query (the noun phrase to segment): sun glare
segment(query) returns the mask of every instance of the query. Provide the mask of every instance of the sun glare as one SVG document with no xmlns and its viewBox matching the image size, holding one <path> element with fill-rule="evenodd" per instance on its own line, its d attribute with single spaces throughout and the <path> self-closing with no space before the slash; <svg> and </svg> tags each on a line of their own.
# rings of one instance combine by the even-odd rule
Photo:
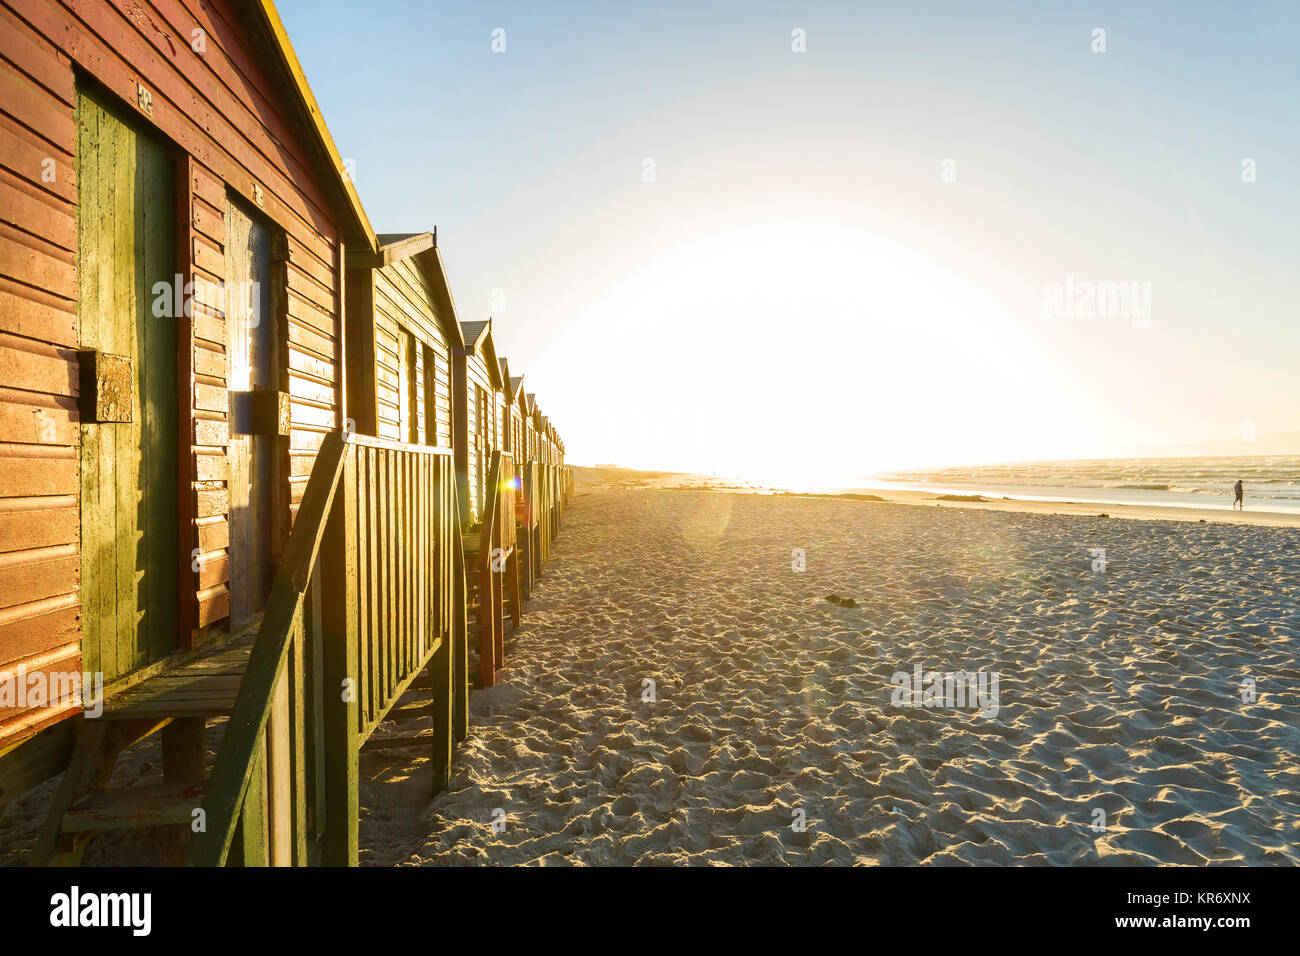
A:
<svg viewBox="0 0 1300 956">
<path fill-rule="evenodd" d="M 636 316 L 629 325 L 654 328 L 657 334 L 621 355 L 619 377 L 660 393 L 650 409 L 634 403 L 613 413 L 600 443 L 611 446 L 626 432 L 622 462 L 740 476 L 754 481 L 824 487 L 843 479 L 892 468 L 1031 454 L 1035 434 L 1051 435 L 1047 426 L 1023 400 L 1025 384 L 1035 376 L 1006 317 L 995 310 L 986 284 L 924 257 L 904 244 L 840 223 L 795 221 L 768 221 L 725 230 L 701 230 L 631 279 L 626 297 L 608 306 L 606 314 Z M 644 428 L 625 428 L 625 416 L 656 415 Z"/>
</svg>

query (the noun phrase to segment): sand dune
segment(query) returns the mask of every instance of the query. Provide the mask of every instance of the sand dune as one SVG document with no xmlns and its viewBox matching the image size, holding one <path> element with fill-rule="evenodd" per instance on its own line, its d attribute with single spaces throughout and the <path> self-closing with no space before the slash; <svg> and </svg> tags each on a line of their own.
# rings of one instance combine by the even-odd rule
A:
<svg viewBox="0 0 1300 956">
<path fill-rule="evenodd" d="M 570 512 L 553 561 L 509 650 L 499 686 L 473 695 L 473 730 L 458 754 L 452 786 L 429 803 L 427 766 L 417 751 L 394 749 L 364 756 L 362 861 L 371 864 L 1173 864 L 1300 863 L 1300 563 L 1293 529 L 1007 513 L 973 509 L 588 485 Z M 996 717 L 972 708 L 897 707 L 893 674 L 927 671 L 998 674 Z M 795 548 L 805 549 L 806 571 L 791 569 Z M 1106 570 L 1094 572 L 1095 548 L 1105 548 Z M 1242 702 L 1245 679 L 1254 679 L 1255 701 Z M 829 602 L 830 594 L 855 600 L 857 608 Z"/>
</svg>

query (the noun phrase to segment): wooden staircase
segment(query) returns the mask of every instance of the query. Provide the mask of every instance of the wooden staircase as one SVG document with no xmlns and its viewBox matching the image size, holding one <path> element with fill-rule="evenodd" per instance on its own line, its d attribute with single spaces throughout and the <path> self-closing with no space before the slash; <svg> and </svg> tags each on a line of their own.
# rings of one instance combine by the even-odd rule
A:
<svg viewBox="0 0 1300 956">
<path fill-rule="evenodd" d="M 541 569 L 538 517 L 539 513 L 539 465 L 535 462 L 526 462 L 517 466 L 516 477 L 518 485 L 515 507 L 516 539 L 520 560 L 520 579 L 522 594 L 525 600 L 531 599 L 533 587 L 540 575 Z"/>
<path fill-rule="evenodd" d="M 253 646 L 260 615 L 227 643 L 186 656 L 141 681 L 106 697 L 103 714 L 97 719 L 80 718 L 74 750 L 37 845 L 28 861 L 34 865 L 74 865 L 79 863 L 90 840 L 99 833 L 116 830 L 194 823 L 204 795 L 205 732 L 209 718 L 230 717 Z M 163 782 L 112 789 L 108 786 L 120 754 L 128 747 L 160 730 L 162 735 Z M 176 838 L 160 846 L 161 862 L 178 863 Z"/>
<path fill-rule="evenodd" d="M 203 865 L 355 865 L 357 858 L 358 761 L 360 750 L 383 721 L 431 714 L 434 731 L 412 737 L 432 753 L 435 791 L 447 783 L 454 743 L 468 732 L 468 687 L 465 565 L 460 540 L 451 450 L 333 434 L 323 442 L 263 616 L 231 641 L 178 660 L 109 698 L 99 719 L 80 718 L 72 756 L 30 864 L 76 865 L 97 833 L 155 827 L 158 862 Z M 161 731 L 162 780 L 110 789 L 112 771 L 124 749 Z M 227 719 L 213 768 L 205 767 L 207 722 Z M 423 690 L 424 702 L 409 705 Z"/>
<path fill-rule="evenodd" d="M 78 718 L 75 747 L 36 847 L 28 858 L 31 864 L 76 865 L 99 833 L 153 828 L 148 841 L 160 863 L 204 865 L 356 864 L 359 752 L 402 747 L 430 747 L 436 792 L 449 780 L 453 746 L 468 733 L 469 607 L 477 626 L 480 687 L 491 687 L 503 662 L 505 614 L 517 629 L 522 613 L 521 579 L 536 577 L 571 490 L 571 473 L 528 462 L 518 488 L 510 455 L 494 453 L 484 521 L 462 535 L 450 451 L 333 433 L 322 445 L 264 613 L 223 642 L 174 659 L 160 669 L 109 695 L 100 719 Z M 109 787 L 122 751 L 156 733 L 161 733 L 162 779 L 120 788 Z M 432 717 L 432 731 L 373 734 L 380 724 Z M 207 728 L 216 720 L 226 721 L 214 766 L 207 767 Z"/>
<path fill-rule="evenodd" d="M 516 538 L 516 489 L 512 486 L 513 466 L 510 454 L 495 451 L 491 465 L 483 520 L 460 536 L 466 567 L 467 612 L 471 621 L 476 621 L 479 651 L 478 687 L 484 688 L 494 686 L 497 672 L 504 663 L 504 619 L 508 607 L 513 629 L 519 627 L 522 615 L 522 599 L 520 581 L 520 558 Z"/>
</svg>

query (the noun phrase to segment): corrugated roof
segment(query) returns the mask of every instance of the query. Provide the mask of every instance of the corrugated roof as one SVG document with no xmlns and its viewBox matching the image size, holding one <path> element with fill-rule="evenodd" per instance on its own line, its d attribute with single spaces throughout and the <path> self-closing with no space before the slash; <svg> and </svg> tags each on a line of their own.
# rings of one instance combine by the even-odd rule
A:
<svg viewBox="0 0 1300 956">
<path fill-rule="evenodd" d="M 501 391 L 505 387 L 491 329 L 492 321 L 490 316 L 487 321 L 460 322 L 460 325 L 464 340 L 463 355 L 482 350 L 484 363 L 494 388 Z"/>
<path fill-rule="evenodd" d="M 476 345 L 489 325 L 489 320 L 482 321 L 462 321 L 460 324 L 465 341 L 466 347 L 472 347 Z"/>
</svg>

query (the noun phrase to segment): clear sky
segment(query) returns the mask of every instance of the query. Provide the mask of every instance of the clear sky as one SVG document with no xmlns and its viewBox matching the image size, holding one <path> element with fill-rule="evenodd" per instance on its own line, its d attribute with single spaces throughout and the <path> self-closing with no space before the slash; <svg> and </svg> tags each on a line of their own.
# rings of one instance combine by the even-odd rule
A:
<svg viewBox="0 0 1300 956">
<path fill-rule="evenodd" d="M 494 316 L 499 348 L 562 431 L 571 462 L 688 469 L 775 479 L 844 476 L 885 468 L 1007 459 L 1104 456 L 1242 435 L 1246 420 L 1260 437 L 1300 426 L 1300 3 L 1086 3 L 464 2 L 280 0 L 279 9 L 342 155 L 355 161 L 357 189 L 378 232 L 437 229 L 462 320 Z M 1135 282 L 1122 315 L 1090 315 L 1088 298 L 1120 289 Z M 492 52 L 495 29 L 504 29 L 505 52 Z"/>
</svg>

